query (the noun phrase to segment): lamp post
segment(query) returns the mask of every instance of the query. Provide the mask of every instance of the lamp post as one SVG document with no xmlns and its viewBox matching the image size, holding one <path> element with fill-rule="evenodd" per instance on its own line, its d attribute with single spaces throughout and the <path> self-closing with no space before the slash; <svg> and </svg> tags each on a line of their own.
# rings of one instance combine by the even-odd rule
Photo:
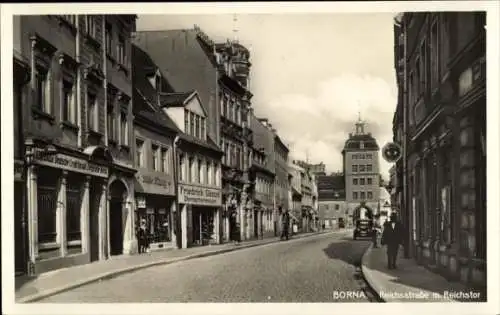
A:
<svg viewBox="0 0 500 315">
<path fill-rule="evenodd" d="M 175 233 L 176 239 L 176 244 L 178 248 L 182 248 L 182 234 L 181 209 L 179 209 L 178 190 L 178 182 L 179 178 L 178 173 L 178 169 L 179 163 L 177 151 L 177 144 L 180 138 L 178 135 L 174 138 L 173 145 L 173 158 L 174 162 L 173 165 L 173 169 L 174 197 L 175 209 L 176 213 L 174 215 L 175 224 L 173 225 L 175 230 L 174 235 Z"/>
</svg>

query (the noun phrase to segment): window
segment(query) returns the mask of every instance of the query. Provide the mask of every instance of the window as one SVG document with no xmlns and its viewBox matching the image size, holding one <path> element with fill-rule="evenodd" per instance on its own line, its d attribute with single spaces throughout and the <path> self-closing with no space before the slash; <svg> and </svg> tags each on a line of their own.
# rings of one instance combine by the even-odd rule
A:
<svg viewBox="0 0 500 315">
<path fill-rule="evenodd" d="M 125 61 L 126 57 L 125 52 L 125 41 L 123 37 L 121 36 L 120 35 L 118 39 L 117 52 L 117 60 L 119 64 L 124 65 L 125 65 Z"/>
<path fill-rule="evenodd" d="M 224 150 L 225 156 L 225 161 L 226 165 L 230 165 L 230 158 L 229 145 L 226 141 Z"/>
<path fill-rule="evenodd" d="M 352 193 L 353 195 L 353 200 L 357 200 L 358 198 L 358 192 L 354 192 Z"/>
<path fill-rule="evenodd" d="M 159 169 L 158 155 L 158 151 L 159 147 L 157 145 L 153 144 L 152 145 L 152 169 L 156 171 L 160 170 Z"/>
<path fill-rule="evenodd" d="M 84 180 L 79 176 L 74 176 L 70 175 L 67 179 L 66 192 L 66 205 L 67 211 L 66 230 L 68 246 L 68 254 L 73 254 L 81 252 L 81 228 L 80 221 L 81 199 L 81 184 Z"/>
<path fill-rule="evenodd" d="M 219 96 L 220 100 L 219 98 L 220 110 L 220 115 L 225 116 L 225 98 L 224 94 L 221 93 Z"/>
<path fill-rule="evenodd" d="M 190 112 L 190 134 L 191 136 L 195 136 L 195 117 L 194 113 Z"/>
<path fill-rule="evenodd" d="M 179 168 L 180 170 L 179 175 L 178 175 L 181 181 L 186 181 L 187 177 L 187 172 L 186 168 L 185 157 L 183 154 L 179 154 Z"/>
<path fill-rule="evenodd" d="M 426 40 L 424 39 L 421 44 L 420 49 L 420 57 L 421 55 L 420 64 L 420 75 L 421 73 L 420 82 L 420 93 L 424 93 L 426 92 L 427 84 L 427 61 Z"/>
<path fill-rule="evenodd" d="M 93 38 L 97 37 L 96 36 L 96 26 L 95 17 L 89 15 L 85 15 L 85 29 L 87 33 L 87 35 L 91 36 Z"/>
<path fill-rule="evenodd" d="M 410 105 L 413 105 L 415 101 L 415 84 L 414 73 L 412 70 L 409 75 L 409 83 L 408 94 L 409 92 L 408 98 Z"/>
<path fill-rule="evenodd" d="M 113 45 L 112 38 L 112 28 L 111 24 L 107 23 L 106 22 L 105 29 L 105 37 L 106 53 L 110 56 L 112 56 L 112 49 Z"/>
<path fill-rule="evenodd" d="M 143 153 L 143 146 L 144 142 L 140 140 L 137 139 L 136 142 L 136 164 L 138 167 L 142 167 L 144 166 Z"/>
<path fill-rule="evenodd" d="M 237 114 L 236 112 L 237 118 L 236 116 L 236 121 L 240 126 L 241 122 L 241 108 L 238 104 L 236 107 L 236 110 Z"/>
<path fill-rule="evenodd" d="M 63 81 L 62 92 L 62 97 L 63 105 L 62 103 L 63 117 L 62 116 L 64 122 L 65 121 L 69 122 L 73 124 L 76 124 L 77 120 L 76 115 L 76 111 L 74 97 L 73 88 L 73 84 L 67 81 Z"/>
<path fill-rule="evenodd" d="M 361 172 L 365 172 L 365 165 L 359 165 L 359 171 Z"/>
<path fill-rule="evenodd" d="M 372 198 L 373 200 L 373 193 L 370 191 L 368 191 L 367 194 L 367 199 L 371 200 Z"/>
<path fill-rule="evenodd" d="M 241 166 L 241 154 L 239 146 L 238 148 L 235 148 L 235 164 L 237 168 L 240 168 Z"/>
<path fill-rule="evenodd" d="M 168 168 L 167 155 L 168 152 L 166 148 L 162 148 L 161 151 L 161 166 L 160 171 L 163 172 L 168 172 Z"/>
<path fill-rule="evenodd" d="M 108 139 L 114 140 L 115 138 L 115 121 L 114 108 L 112 105 L 108 105 L 107 110 L 107 129 Z"/>
<path fill-rule="evenodd" d="M 202 182 L 203 184 L 203 163 L 201 159 L 198 159 L 197 168 L 198 168 L 197 173 L 197 182 L 201 184 Z"/>
<path fill-rule="evenodd" d="M 189 181 L 192 182 L 194 182 L 193 178 L 194 176 L 193 166 L 194 164 L 194 159 L 193 157 L 189 157 L 188 168 L 188 172 L 187 176 Z"/>
<path fill-rule="evenodd" d="M 128 144 L 128 124 L 127 117 L 126 113 L 121 112 L 121 127 L 120 129 L 121 133 L 120 142 L 121 140 L 121 145 L 127 146 Z"/>
<path fill-rule="evenodd" d="M 373 168 L 372 170 L 372 166 L 373 165 L 369 164 L 365 166 L 367 167 L 366 168 L 367 172 L 372 172 Z"/>
<path fill-rule="evenodd" d="M 87 119 L 88 129 L 90 130 L 97 131 L 97 99 L 95 94 L 89 93 L 88 96 L 88 108 Z"/>
<path fill-rule="evenodd" d="M 185 109 L 184 112 L 184 132 L 187 133 L 188 133 L 189 129 L 189 113 L 187 109 Z"/>
<path fill-rule="evenodd" d="M 352 172 L 357 172 L 358 170 L 358 166 L 356 165 L 352 165 Z"/>
<path fill-rule="evenodd" d="M 358 180 L 359 179 L 355 178 L 353 180 L 353 185 L 358 185 Z"/>
<path fill-rule="evenodd" d="M 54 257 L 60 256 L 59 246 L 57 244 L 57 229 L 56 218 L 58 183 L 58 178 L 46 170 L 41 169 L 38 174 L 37 179 L 37 193 L 38 215 L 38 230 L 39 252 L 39 259 Z"/>
<path fill-rule="evenodd" d="M 36 85 L 37 101 L 36 105 L 38 109 L 42 111 L 51 114 L 51 74 L 49 70 L 38 68 L 35 75 Z"/>
<path fill-rule="evenodd" d="M 360 194 L 360 198 L 361 200 L 365 200 L 366 199 L 366 195 L 365 192 L 361 192 Z"/>
<path fill-rule="evenodd" d="M 201 127 L 200 129 L 200 116 L 196 115 L 195 118 L 195 135 L 197 138 L 201 138 L 200 131 Z"/>
<path fill-rule="evenodd" d="M 360 181 L 360 185 L 365 185 L 365 178 L 361 178 Z"/>
<path fill-rule="evenodd" d="M 367 178 L 367 185 L 372 185 L 372 178 Z"/>
<path fill-rule="evenodd" d="M 366 154 L 366 159 L 372 159 L 373 157 L 374 156 L 370 153 L 371 154 Z"/>
<path fill-rule="evenodd" d="M 212 172 L 212 162 L 207 161 L 205 171 L 205 183 L 210 185 L 214 184 L 212 182 L 211 170 Z"/>
<path fill-rule="evenodd" d="M 201 117 L 201 121 L 200 126 L 201 129 L 200 133 L 201 133 L 200 135 L 201 139 L 206 140 L 206 119 L 203 117 Z"/>
<path fill-rule="evenodd" d="M 339 204 L 335 204 L 335 210 L 339 210 L 340 207 Z"/>
</svg>

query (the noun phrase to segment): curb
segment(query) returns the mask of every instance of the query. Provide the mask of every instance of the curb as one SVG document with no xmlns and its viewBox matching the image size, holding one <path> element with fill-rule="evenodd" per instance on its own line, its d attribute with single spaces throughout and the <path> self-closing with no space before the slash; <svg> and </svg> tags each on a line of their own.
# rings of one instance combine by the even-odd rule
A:
<svg viewBox="0 0 500 315">
<path fill-rule="evenodd" d="M 244 249 L 272 244 L 281 242 L 281 240 L 274 239 L 269 241 L 255 244 L 243 244 L 239 246 L 201 253 L 189 255 L 188 256 L 166 259 L 144 263 L 139 265 L 127 267 L 121 269 L 110 271 L 95 275 L 85 279 L 50 289 L 31 295 L 17 299 L 16 298 L 16 303 L 25 303 L 34 302 L 59 293 L 70 290 L 95 282 L 111 279 L 117 276 L 124 274 L 151 267 L 162 265 L 167 265 L 183 261 L 217 255 Z M 298 240 L 314 236 L 325 235 L 323 234 L 334 233 L 337 231 L 328 231 L 326 232 L 321 232 L 304 234 L 291 239 L 289 240 Z"/>
<path fill-rule="evenodd" d="M 381 296 L 380 293 L 382 291 L 379 285 L 377 285 L 377 282 L 372 278 L 371 273 L 367 271 L 368 267 L 366 262 L 368 258 L 368 255 L 372 252 L 373 248 L 373 244 L 370 244 L 370 245 L 363 255 L 362 257 L 361 264 L 361 269 L 363 277 L 367 283 L 368 285 L 381 301 L 385 302 L 389 302 Z"/>
</svg>

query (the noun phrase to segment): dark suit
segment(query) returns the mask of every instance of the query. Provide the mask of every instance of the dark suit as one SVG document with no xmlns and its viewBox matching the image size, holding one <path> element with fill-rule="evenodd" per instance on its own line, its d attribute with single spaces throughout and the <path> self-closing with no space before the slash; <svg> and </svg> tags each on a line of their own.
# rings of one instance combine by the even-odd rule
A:
<svg viewBox="0 0 500 315">
<path fill-rule="evenodd" d="M 384 229 L 382 237 L 382 245 L 387 245 L 388 268 L 391 269 L 396 267 L 396 262 L 399 246 L 403 244 L 403 228 L 402 224 L 398 221 L 394 222 L 387 222 L 384 225 Z M 393 223 L 395 224 L 393 228 Z"/>
</svg>

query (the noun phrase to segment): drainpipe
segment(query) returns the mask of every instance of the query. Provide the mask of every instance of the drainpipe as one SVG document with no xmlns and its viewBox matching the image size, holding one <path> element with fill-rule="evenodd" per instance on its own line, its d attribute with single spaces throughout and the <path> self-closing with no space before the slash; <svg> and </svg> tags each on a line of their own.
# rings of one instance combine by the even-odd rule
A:
<svg viewBox="0 0 500 315">
<path fill-rule="evenodd" d="M 80 44 L 81 38 L 79 22 L 79 15 L 75 15 L 76 25 L 76 61 L 78 66 L 77 77 L 77 83 L 76 90 L 77 99 L 76 103 L 77 107 L 77 119 L 78 131 L 77 144 L 80 149 L 82 146 L 83 138 L 82 140 L 83 134 L 83 125 L 81 119 L 82 119 L 81 114 L 81 106 L 82 108 L 81 99 L 81 82 L 82 78 L 81 71 L 81 66 L 80 61 L 81 63 L 80 52 Z"/>
<path fill-rule="evenodd" d="M 410 255 L 410 247 L 413 247 L 412 243 L 413 241 L 413 228 L 414 224 L 413 219 L 413 213 L 416 209 L 412 209 L 412 203 L 408 199 L 407 180 L 407 163 L 408 121 L 408 105 L 407 94 L 408 96 L 407 88 L 408 90 L 407 83 L 407 26 L 403 15 L 402 24 L 404 40 L 404 51 L 403 56 L 404 60 L 403 83 L 403 146 L 402 150 L 403 152 L 403 197 L 405 210 L 407 217 L 406 221 L 408 225 L 407 230 L 407 239 L 408 243 L 407 246 L 404 246 L 404 257 L 409 259 Z"/>
<path fill-rule="evenodd" d="M 179 181 L 178 173 L 178 169 L 179 163 L 177 151 L 177 144 L 180 138 L 177 134 L 173 142 L 173 157 L 174 161 L 173 166 L 173 175 L 174 191 L 175 195 L 174 199 L 176 212 L 174 217 L 175 221 L 175 226 L 174 224 L 176 239 L 176 244 L 178 248 L 182 248 L 182 230 L 181 213 L 181 209 L 179 208 L 178 191 L 178 179 Z"/>
</svg>

